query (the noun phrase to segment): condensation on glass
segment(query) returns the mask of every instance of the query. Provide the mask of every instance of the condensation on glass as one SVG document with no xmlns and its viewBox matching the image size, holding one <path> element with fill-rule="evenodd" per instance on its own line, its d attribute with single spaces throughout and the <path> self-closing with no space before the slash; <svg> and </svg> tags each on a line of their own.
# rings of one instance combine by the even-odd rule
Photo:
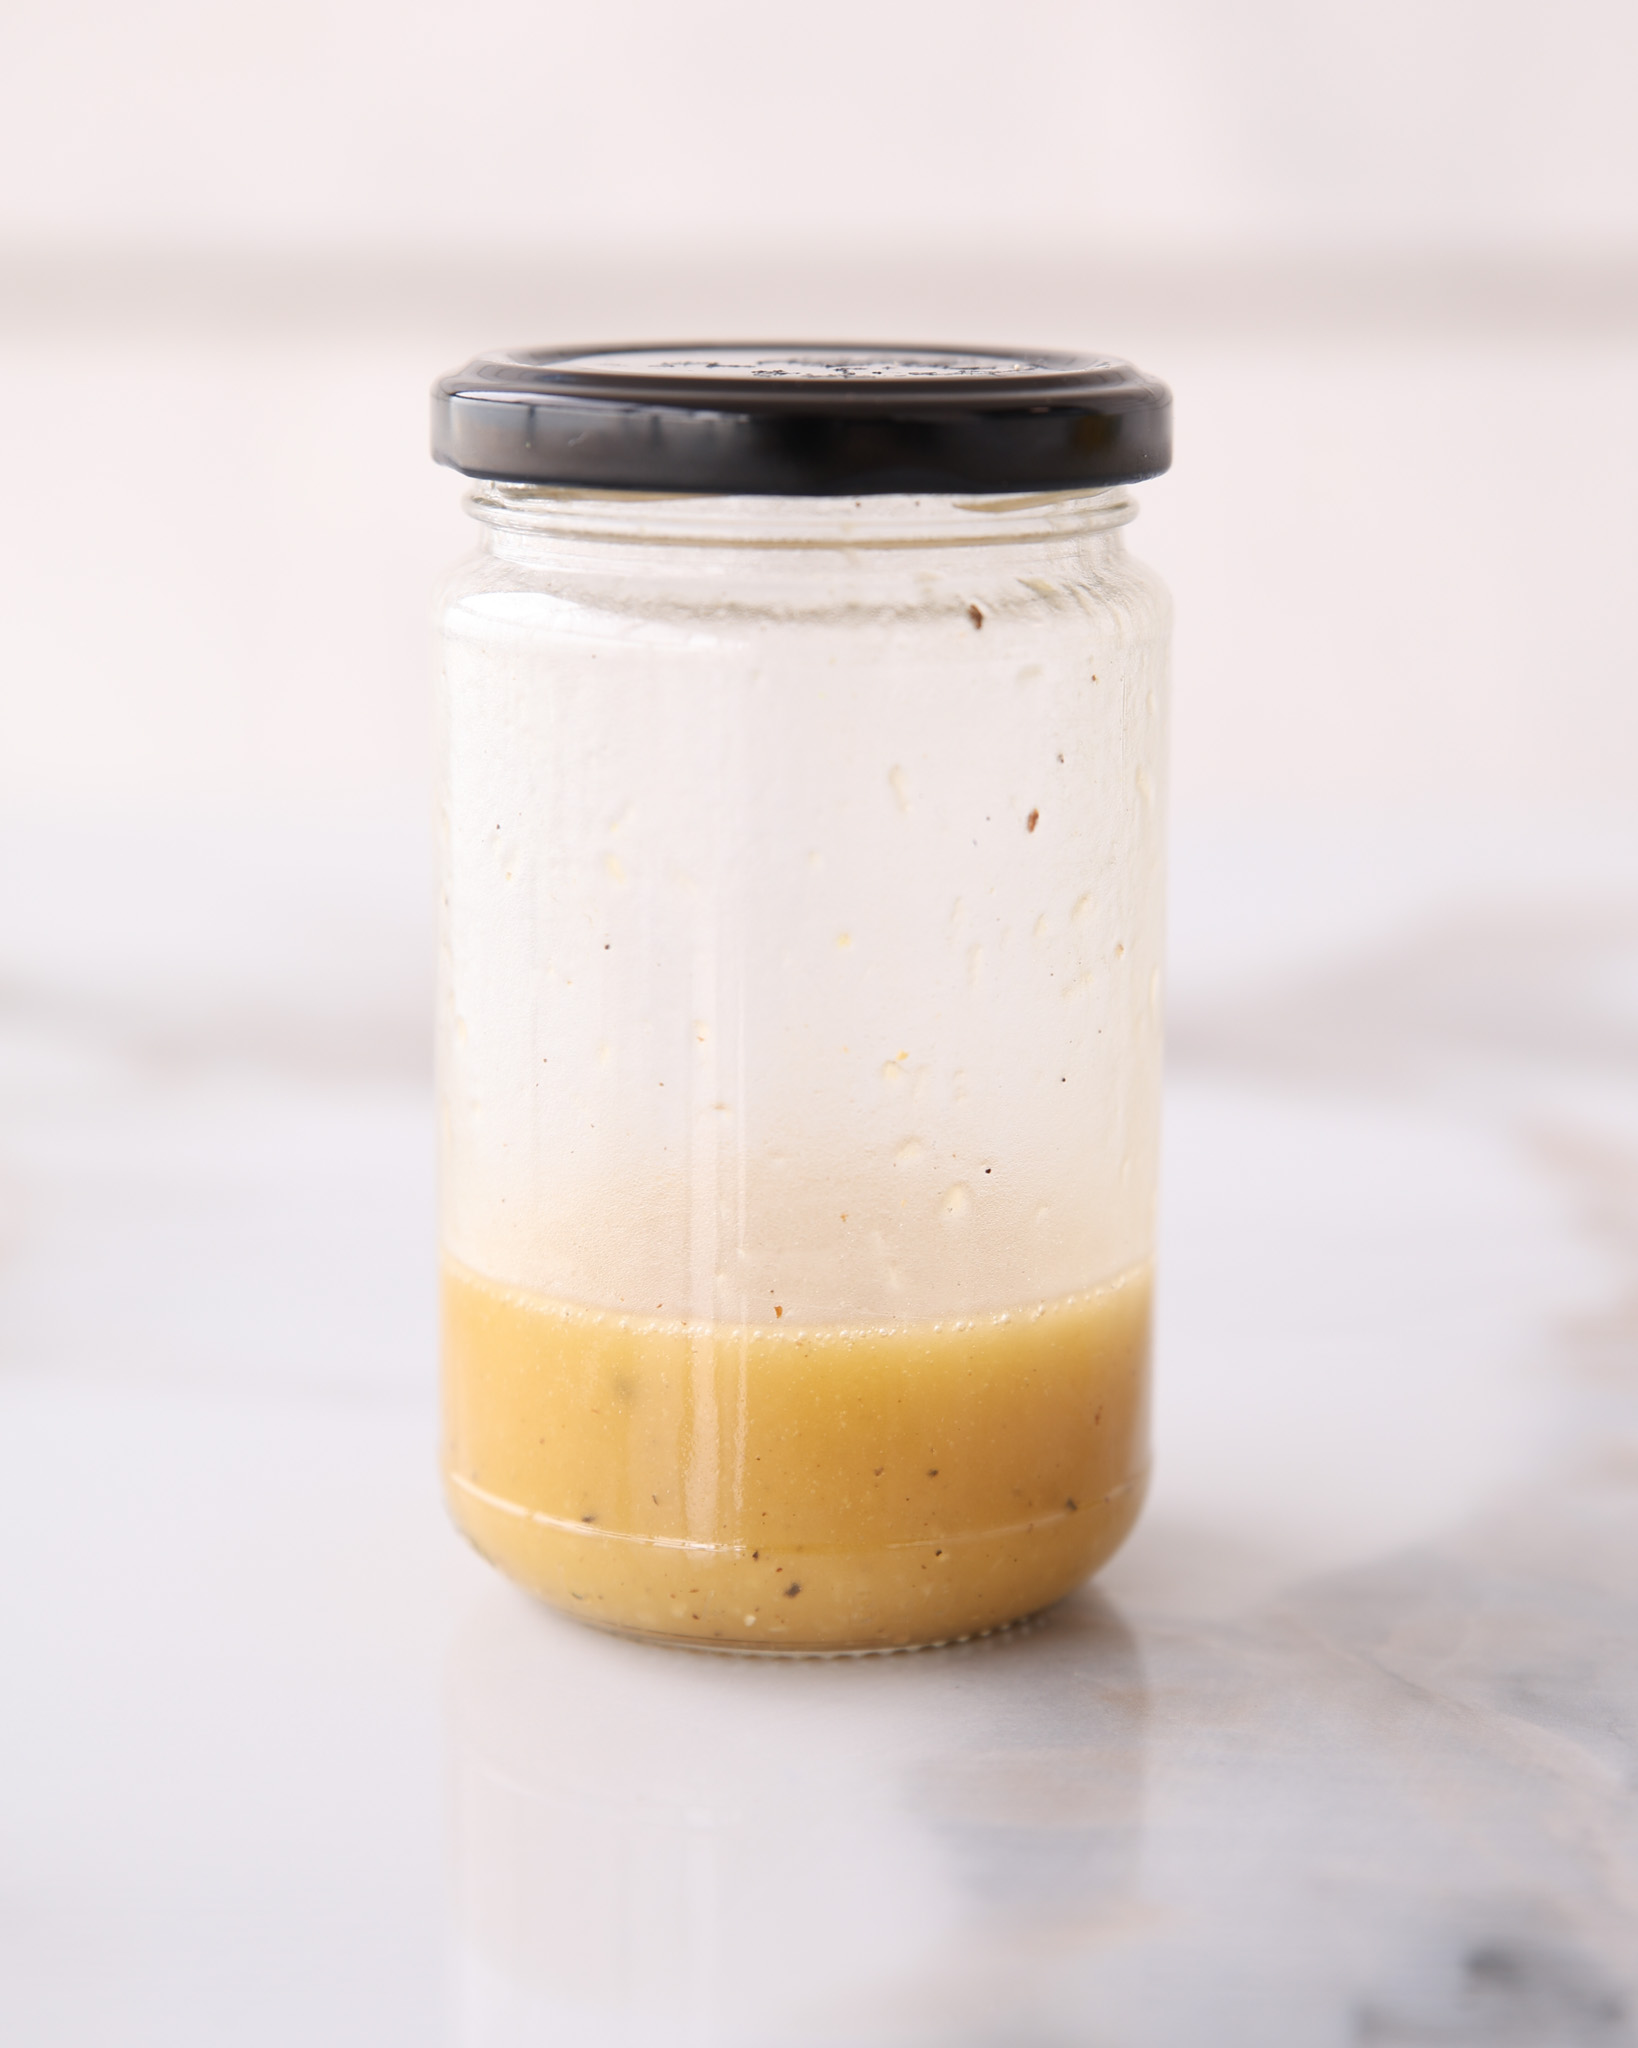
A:
<svg viewBox="0 0 1638 2048">
<path fill-rule="evenodd" d="M 1124 545 L 1135 502 L 1125 479 L 1065 482 L 1025 444 L 1006 472 L 1006 391 L 1064 360 L 927 356 L 796 352 L 774 359 L 779 405 L 759 413 L 741 394 L 762 351 L 570 358 L 570 408 L 647 410 L 656 423 L 640 489 L 624 419 L 599 458 L 625 487 L 585 480 L 538 425 L 523 456 L 517 418 L 550 412 L 532 386 L 516 397 L 440 387 L 440 454 L 478 475 L 467 497 L 481 545 L 443 588 L 438 623 L 442 900 L 439 1022 L 446 1485 L 455 1519 L 486 1557 L 552 1603 L 605 1627 L 733 1650 L 845 1651 L 937 1642 L 1000 1626 L 1061 1596 L 1107 1558 L 1137 1517 L 1148 1472 L 1149 1317 L 1159 1108 L 1168 599 Z M 1101 363 L 1149 398 L 1149 445 L 1104 460 L 1137 476 L 1163 467 L 1164 389 Z M 903 453 L 946 435 L 940 461 L 988 488 L 928 490 Z M 917 408 L 930 386 L 945 398 L 942 424 Z M 517 357 L 481 367 L 522 385 Z"/>
</svg>

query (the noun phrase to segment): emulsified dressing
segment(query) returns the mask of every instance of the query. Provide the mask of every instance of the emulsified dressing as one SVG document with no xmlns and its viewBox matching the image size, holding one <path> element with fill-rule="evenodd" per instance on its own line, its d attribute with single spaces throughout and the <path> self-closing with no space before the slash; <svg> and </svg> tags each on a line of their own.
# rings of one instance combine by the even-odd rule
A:
<svg viewBox="0 0 1638 2048">
<path fill-rule="evenodd" d="M 443 1284 L 446 1485 L 455 1520 L 483 1554 L 532 1591 L 585 1619 L 629 1631 L 738 1649 L 807 1650 L 899 1646 L 973 1634 L 1037 1609 L 1067 1592 L 1112 1554 L 1138 1516 L 1147 1475 L 1150 1277 L 1142 1267 L 1103 1287 L 1024 1309 L 949 1321 L 854 1327 L 786 1321 L 775 1303 L 768 1323 L 737 1325 L 602 1312 L 504 1286 L 446 1259 Z"/>
</svg>

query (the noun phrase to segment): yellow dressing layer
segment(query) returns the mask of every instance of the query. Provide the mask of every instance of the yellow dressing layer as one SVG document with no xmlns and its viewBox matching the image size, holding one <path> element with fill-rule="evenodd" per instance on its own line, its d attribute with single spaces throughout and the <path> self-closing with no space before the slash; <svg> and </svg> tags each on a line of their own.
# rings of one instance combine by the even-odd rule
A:
<svg viewBox="0 0 1638 2048">
<path fill-rule="evenodd" d="M 501 1286 L 446 1260 L 443 1276 L 445 1478 L 454 1518 L 480 1551 L 515 1580 L 580 1617 L 627 1631 L 741 1649 L 844 1650 L 928 1643 L 996 1627 L 1057 1599 L 1105 1561 L 1127 1534 L 1140 1509 L 1147 1468 L 1150 1287 L 1147 1269 L 1095 1290 L 1008 1314 L 902 1326 L 690 1323 L 592 1310 Z"/>
</svg>

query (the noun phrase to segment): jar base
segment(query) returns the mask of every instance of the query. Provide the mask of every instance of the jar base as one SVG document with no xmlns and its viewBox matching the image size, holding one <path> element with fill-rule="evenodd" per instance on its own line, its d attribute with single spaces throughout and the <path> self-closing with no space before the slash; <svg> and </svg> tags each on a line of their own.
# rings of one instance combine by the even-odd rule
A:
<svg viewBox="0 0 1638 2048">
<path fill-rule="evenodd" d="M 1018 1624 L 1071 1592 L 1112 1557 L 1137 1520 L 1148 1484 L 1145 1471 L 1101 1498 L 1019 1527 L 961 1532 L 869 1551 L 669 1544 L 607 1530 L 579 1530 L 494 1497 L 451 1473 L 447 1494 L 455 1523 L 488 1561 L 552 1607 L 601 1630 L 660 1644 L 755 1656 L 851 1656 L 935 1647 L 973 1639 Z"/>
<path fill-rule="evenodd" d="M 795 1647 L 767 1642 L 727 1641 L 637 1629 L 618 1623 L 590 1619 L 549 1600 L 541 1601 L 551 1612 L 597 1632 L 666 1649 L 684 1650 L 710 1656 L 761 1661 L 853 1661 L 906 1656 L 949 1649 L 1029 1631 L 1056 1602 L 992 1626 L 922 1641 L 834 1647 Z"/>
</svg>

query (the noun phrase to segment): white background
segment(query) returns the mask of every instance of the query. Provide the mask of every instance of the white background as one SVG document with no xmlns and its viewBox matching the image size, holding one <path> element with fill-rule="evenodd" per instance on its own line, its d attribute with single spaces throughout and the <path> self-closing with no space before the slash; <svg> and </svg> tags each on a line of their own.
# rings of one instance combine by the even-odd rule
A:
<svg viewBox="0 0 1638 2048">
<path fill-rule="evenodd" d="M 1111 246 L 1165 251 L 1276 246 L 1522 247 L 1631 239 L 1635 225 L 1630 97 L 1638 21 L 1621 0 L 1237 0 L 1012 0 L 828 0 L 823 7 L 712 0 L 685 7 L 627 0 L 586 7 L 492 0 L 479 11 L 428 0 L 289 0 L 277 9 L 224 9 L 205 0 L 160 0 L 143 8 L 10 0 L 3 108 L 8 162 L 0 219 L 19 241 L 146 239 L 262 249 L 480 247 L 510 256 L 667 246 L 735 253 L 750 239 L 909 255 L 930 240 L 964 249 L 994 241 L 1072 260 Z"/>
</svg>

